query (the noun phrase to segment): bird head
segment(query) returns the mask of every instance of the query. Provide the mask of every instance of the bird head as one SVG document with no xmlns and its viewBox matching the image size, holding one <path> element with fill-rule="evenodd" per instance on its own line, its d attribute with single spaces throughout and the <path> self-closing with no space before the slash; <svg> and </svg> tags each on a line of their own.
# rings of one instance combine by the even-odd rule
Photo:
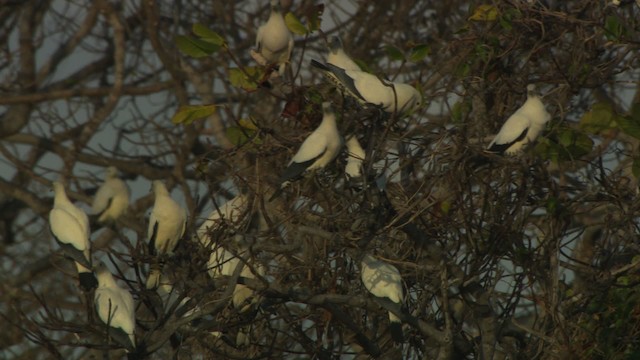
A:
<svg viewBox="0 0 640 360">
<path fill-rule="evenodd" d="M 330 37 L 328 45 L 330 52 L 335 53 L 344 48 L 341 40 L 339 36 L 334 35 Z"/>
<path fill-rule="evenodd" d="M 166 187 L 162 181 L 158 180 L 154 180 L 152 183 L 151 191 L 152 191 L 156 194 L 168 194 L 168 191 Z"/>
<path fill-rule="evenodd" d="M 423 103 L 422 96 L 420 92 L 414 88 L 413 91 L 414 89 L 415 102 L 412 108 L 412 110 L 421 107 Z"/>
<path fill-rule="evenodd" d="M 108 277 L 112 277 L 112 275 L 110 271 L 106 265 L 103 261 L 99 261 L 96 265 L 94 269 L 96 276 L 97 277 L 99 282 L 104 282 L 104 279 Z"/>
<path fill-rule="evenodd" d="M 105 179 L 111 179 L 117 177 L 118 171 L 118 169 L 117 168 L 113 166 L 110 166 L 106 168 Z"/>
<path fill-rule="evenodd" d="M 322 105 L 323 113 L 326 114 L 333 114 L 334 112 L 331 102 L 323 102 Z"/>
<path fill-rule="evenodd" d="M 59 177 L 56 181 L 52 182 L 52 191 L 53 191 L 55 195 L 60 194 L 66 194 L 65 189 L 65 180 L 63 177 Z"/>
</svg>

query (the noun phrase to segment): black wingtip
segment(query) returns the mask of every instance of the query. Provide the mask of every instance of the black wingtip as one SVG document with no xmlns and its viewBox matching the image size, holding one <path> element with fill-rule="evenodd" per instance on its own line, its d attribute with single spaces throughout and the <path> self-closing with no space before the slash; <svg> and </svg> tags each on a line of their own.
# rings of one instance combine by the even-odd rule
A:
<svg viewBox="0 0 640 360">
<path fill-rule="evenodd" d="M 392 339 L 397 343 L 401 343 L 404 342 L 404 337 L 402 327 L 402 323 L 398 322 L 391 322 L 389 328 L 391 335 Z"/>
<path fill-rule="evenodd" d="M 504 153 L 509 147 L 513 145 L 513 143 L 497 144 L 495 143 L 483 151 L 493 154 L 504 154 Z"/>
<path fill-rule="evenodd" d="M 311 65 L 315 67 L 324 71 L 330 71 L 330 68 L 326 65 L 314 59 L 311 60 Z"/>
<path fill-rule="evenodd" d="M 77 275 L 79 275 L 79 279 L 80 287 L 86 292 L 88 292 L 94 289 L 98 286 L 98 281 L 94 273 L 92 272 L 81 272 Z"/>
<path fill-rule="evenodd" d="M 268 200 L 268 202 L 271 202 L 281 195 L 282 191 L 283 193 L 283 189 L 282 187 L 278 187 L 276 190 Z"/>
<path fill-rule="evenodd" d="M 492 159 L 490 157 L 491 155 L 495 156 L 500 154 L 496 153 L 485 150 L 485 154 L 479 154 L 475 155 L 470 158 L 469 157 L 468 164 L 469 164 L 471 169 L 473 170 L 477 170 L 484 167 L 485 166 L 490 164 Z"/>
<path fill-rule="evenodd" d="M 128 352 L 127 355 L 127 360 L 140 360 L 146 358 L 147 354 L 146 353 L 146 345 L 142 342 L 136 346 L 135 345 L 132 347 L 132 351 Z"/>
</svg>

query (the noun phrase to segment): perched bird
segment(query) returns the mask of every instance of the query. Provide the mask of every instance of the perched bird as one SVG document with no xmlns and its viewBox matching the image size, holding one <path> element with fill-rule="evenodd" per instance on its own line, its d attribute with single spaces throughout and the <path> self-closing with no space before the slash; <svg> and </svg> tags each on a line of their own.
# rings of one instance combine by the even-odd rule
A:
<svg viewBox="0 0 640 360">
<path fill-rule="evenodd" d="M 346 175 L 349 180 L 356 180 L 361 178 L 363 174 L 363 161 L 365 158 L 365 152 L 358 141 L 354 134 L 348 138 L 346 142 L 346 146 L 348 151 L 347 164 L 345 170 Z"/>
<path fill-rule="evenodd" d="M 410 111 L 421 105 L 421 94 L 411 85 L 383 80 L 372 74 L 363 71 L 353 70 L 347 70 L 330 63 L 323 64 L 315 60 L 311 60 L 311 65 L 323 71 L 326 77 L 336 84 L 339 88 L 346 92 L 362 104 L 368 104 L 379 106 L 387 113 L 401 113 Z"/>
<path fill-rule="evenodd" d="M 293 37 L 286 25 L 280 7 L 280 0 L 271 0 L 270 4 L 271 8 L 270 16 L 267 22 L 259 27 L 256 38 L 256 51 L 252 51 L 252 55 L 257 62 L 262 66 L 278 64 L 280 77 L 284 75 L 286 64 L 289 61 L 294 44 Z"/>
<path fill-rule="evenodd" d="M 94 301 L 96 312 L 101 320 L 115 330 L 110 332 L 115 339 L 121 339 L 120 342 L 124 344 L 124 339 L 128 339 L 127 350 L 132 350 L 136 348 L 135 333 L 135 310 L 133 297 L 129 291 L 117 285 L 111 273 L 102 262 L 96 269 L 99 285 L 94 294 Z M 121 336 L 123 333 L 127 337 Z"/>
<path fill-rule="evenodd" d="M 366 289 L 375 296 L 383 298 L 385 297 L 397 304 L 401 305 L 404 299 L 401 275 L 396 267 L 373 257 L 373 255 L 366 253 L 361 262 L 361 279 Z M 403 342 L 402 325 L 400 319 L 393 313 L 389 311 L 390 327 L 390 331 L 393 339 L 397 342 Z"/>
<path fill-rule="evenodd" d="M 532 142 L 539 136 L 545 125 L 550 120 L 551 116 L 546 110 L 545 106 L 535 92 L 535 85 L 531 84 L 527 86 L 527 99 L 523 105 L 513 114 L 506 121 L 498 133 L 487 147 L 488 152 L 512 155 L 517 153 L 523 149 L 523 147 Z"/>
<path fill-rule="evenodd" d="M 211 241 L 207 235 L 208 232 L 217 230 L 225 222 L 230 225 L 236 225 L 243 215 L 244 215 L 248 205 L 248 199 L 246 195 L 240 194 L 212 211 L 198 229 L 196 233 L 201 242 L 204 246 L 208 246 Z"/>
<path fill-rule="evenodd" d="M 264 276 L 264 268 L 259 264 L 249 266 L 249 259 L 245 257 L 249 254 L 243 249 L 236 255 L 219 245 L 211 254 L 208 264 L 208 272 L 211 277 L 215 279 L 221 276 L 233 276 L 238 266 L 242 266 L 240 276 L 247 278 L 255 279 L 256 277 L 252 269 L 260 276 Z M 236 284 L 233 292 L 232 303 L 240 312 L 246 312 L 253 305 L 247 301 L 253 296 L 254 291 L 245 285 L 241 284 Z"/>
<path fill-rule="evenodd" d="M 160 277 L 159 284 L 157 290 L 165 306 L 165 309 L 170 309 L 175 307 L 175 311 L 174 313 L 178 318 L 183 317 L 187 317 L 200 310 L 199 306 L 190 306 L 189 302 L 192 298 L 181 294 L 181 290 L 176 288 L 177 281 L 174 277 L 163 274 Z M 181 299 L 177 305 L 174 303 L 179 299 Z"/>
<path fill-rule="evenodd" d="M 53 183 L 54 194 L 54 205 L 49 214 L 49 219 L 50 229 L 54 237 L 67 256 L 74 260 L 78 272 L 80 285 L 85 291 L 89 291 L 93 289 L 97 286 L 97 280 L 92 270 L 92 266 L 89 221 L 85 212 L 71 203 L 66 194 L 64 186 L 61 182 L 57 181 Z"/>
<path fill-rule="evenodd" d="M 186 210 L 181 207 L 177 202 L 170 197 L 169 193 L 164 184 L 157 180 L 153 182 L 153 190 L 155 194 L 155 202 L 150 217 L 148 229 L 149 251 L 152 255 L 158 255 L 171 254 L 184 234 L 186 226 L 187 217 Z M 158 286 L 161 269 L 157 269 L 152 266 L 146 284 L 147 289 L 155 288 Z"/>
<path fill-rule="evenodd" d="M 361 68 L 345 53 L 341 39 L 337 36 L 331 36 L 329 40 L 329 52 L 327 56 L 326 63 L 331 64 L 337 67 L 341 68 L 345 70 L 350 70 L 361 71 Z"/>
<path fill-rule="evenodd" d="M 98 223 L 112 222 L 116 220 L 125 212 L 128 207 L 130 194 L 129 189 L 125 183 L 117 177 L 118 171 L 116 167 L 111 166 L 106 169 L 105 181 L 98 190 L 93 200 L 92 207 L 94 215 L 98 215 Z"/>
<path fill-rule="evenodd" d="M 240 271 L 239 276 L 244 278 L 255 279 L 257 275 L 264 276 L 265 272 L 264 268 L 261 264 L 251 262 L 247 250 L 242 250 L 236 255 L 222 247 L 218 246 L 211 254 L 208 263 L 208 273 L 213 279 L 223 276 L 233 276 L 238 271 Z M 256 316 L 247 312 L 260 302 L 260 297 L 255 295 L 255 291 L 246 285 L 242 284 L 238 281 L 234 287 L 232 295 L 232 302 L 233 306 L 240 313 L 247 313 L 251 316 Z M 248 345 L 250 341 L 249 334 L 251 330 L 251 323 L 249 326 L 239 329 L 236 338 L 236 345 Z M 239 266 L 241 269 L 237 270 Z"/>
<path fill-rule="evenodd" d="M 323 118 L 321 123 L 305 140 L 284 171 L 279 180 L 281 185 L 271 197 L 270 201 L 280 194 L 282 190 L 292 181 L 298 178 L 306 171 L 323 168 L 328 164 L 335 159 L 342 145 L 342 140 L 337 127 L 335 113 L 329 101 L 322 104 L 323 110 Z"/>
<path fill-rule="evenodd" d="M 237 266 L 243 266 L 240 276 L 251 278 L 256 278 L 249 267 L 245 266 L 238 256 L 242 256 L 243 250 L 237 256 L 223 247 L 214 243 L 209 234 L 222 226 L 224 221 L 234 225 L 238 222 L 248 207 L 248 196 L 241 194 L 228 201 L 212 212 L 196 232 L 201 244 L 212 249 L 207 266 L 208 273 L 213 279 L 222 276 L 232 276 Z M 236 284 L 233 293 L 232 300 L 234 307 L 241 309 L 241 312 L 249 308 L 244 302 L 253 295 L 254 291 L 241 284 Z M 236 242 L 242 248 L 241 244 L 243 237 L 240 235 L 235 235 Z M 263 275 L 263 271 L 262 267 L 256 267 L 256 271 Z"/>
</svg>

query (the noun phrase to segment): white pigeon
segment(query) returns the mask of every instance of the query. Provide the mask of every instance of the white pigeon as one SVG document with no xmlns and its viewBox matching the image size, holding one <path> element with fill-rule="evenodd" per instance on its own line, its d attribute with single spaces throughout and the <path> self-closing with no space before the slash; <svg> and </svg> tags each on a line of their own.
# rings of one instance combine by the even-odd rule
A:
<svg viewBox="0 0 640 360">
<path fill-rule="evenodd" d="M 125 183 L 117 177 L 118 171 L 116 167 L 111 166 L 106 169 L 105 181 L 98 190 L 93 200 L 92 207 L 94 215 L 99 215 L 98 222 L 101 223 L 112 222 L 116 220 L 125 212 L 128 207 L 130 194 L 129 189 Z"/>
<path fill-rule="evenodd" d="M 260 264 L 253 264 L 247 257 L 248 253 L 241 249 L 236 255 L 223 247 L 218 245 L 211 253 L 207 266 L 208 273 L 214 279 L 224 276 L 232 277 L 238 267 L 241 267 L 239 276 L 244 278 L 255 279 L 257 275 L 264 276 L 265 272 L 264 267 Z M 232 301 L 233 307 L 241 313 L 245 313 L 254 307 L 260 301 L 260 297 L 255 295 L 254 290 L 238 281 L 233 288 L 232 297 Z M 251 323 L 249 325 L 238 330 L 236 341 L 237 346 L 249 345 L 250 339 L 249 334 L 251 330 Z M 210 333 L 215 336 L 220 336 L 219 331 Z M 241 242 L 237 239 L 241 235 L 236 235 L 236 242 Z"/>
<path fill-rule="evenodd" d="M 209 238 L 209 233 L 219 228 L 225 220 L 228 224 L 235 225 L 239 221 L 244 214 L 248 206 L 248 196 L 241 194 L 228 201 L 218 208 L 213 211 L 197 231 L 197 235 L 202 245 L 208 247 L 213 245 L 213 239 Z M 249 267 L 245 266 L 243 262 L 231 252 L 221 246 L 217 246 L 211 253 L 207 266 L 209 275 L 213 278 L 224 276 L 232 276 L 237 266 L 244 266 L 241 271 L 240 276 L 251 278 L 256 278 Z M 236 284 L 233 292 L 232 301 L 234 307 L 239 308 L 241 312 L 245 311 L 250 308 L 250 304 L 246 304 L 246 300 L 253 296 L 253 290 L 242 284 Z M 263 269 L 260 265 L 255 268 L 259 274 L 264 275 Z"/>
<path fill-rule="evenodd" d="M 233 276 L 238 266 L 242 266 L 240 276 L 247 278 L 255 279 L 256 277 L 251 268 L 260 276 L 264 276 L 264 269 L 260 264 L 256 264 L 251 267 L 246 264 L 244 256 L 247 251 L 240 251 L 237 256 L 219 245 L 211 254 L 208 263 L 208 273 L 213 279 L 223 276 Z M 252 297 L 254 293 L 252 289 L 242 284 L 236 284 L 233 292 L 232 301 L 233 305 L 241 312 L 245 312 L 251 308 L 251 305 L 257 301 L 249 302 L 248 299 Z"/>
<path fill-rule="evenodd" d="M 315 60 L 311 60 L 311 65 L 323 71 L 326 76 L 340 88 L 358 101 L 363 104 L 369 104 L 381 107 L 386 113 L 406 113 L 420 106 L 422 102 L 420 93 L 411 85 L 383 80 L 372 74 L 363 71 L 353 70 L 347 70 L 329 63 L 323 64 Z"/>
<path fill-rule="evenodd" d="M 349 56 L 345 53 L 341 39 L 337 36 L 331 36 L 329 40 L 329 52 L 327 56 L 326 63 L 334 65 L 345 70 L 350 70 L 361 71 L 361 68 Z"/>
<path fill-rule="evenodd" d="M 49 221 L 51 232 L 56 240 L 62 248 L 66 255 L 74 260 L 78 272 L 80 285 L 85 291 L 89 291 L 97 286 L 97 281 L 91 269 L 92 267 L 89 221 L 85 212 L 71 203 L 65 192 L 64 186 L 61 182 L 57 181 L 53 183 L 54 194 L 54 205 L 49 214 Z"/>
<path fill-rule="evenodd" d="M 167 310 L 173 307 L 175 302 L 181 295 L 178 290 L 174 287 L 176 280 L 163 274 L 162 274 L 159 281 L 159 285 L 157 291 L 163 301 Z M 175 315 L 180 318 L 188 317 L 197 311 L 201 310 L 199 306 L 194 306 L 190 308 L 185 307 L 192 298 L 188 296 L 183 296 L 179 304 L 175 308 Z"/>
<path fill-rule="evenodd" d="M 96 311 L 100 319 L 114 329 L 122 331 L 127 337 L 130 343 L 129 349 L 133 349 L 136 347 L 135 336 L 135 310 L 133 297 L 130 292 L 125 289 L 118 286 L 110 272 L 104 264 L 100 264 L 96 269 L 99 285 L 94 294 L 94 303 Z"/>
<path fill-rule="evenodd" d="M 551 116 L 546 110 L 539 96 L 535 95 L 535 85 L 531 84 L 527 86 L 527 99 L 523 105 L 513 114 L 506 121 L 498 133 L 487 147 L 487 152 L 500 153 L 511 155 L 515 154 L 523 149 L 523 147 L 534 141 L 539 135 L 544 128 L 545 124 L 550 120 Z"/>
<path fill-rule="evenodd" d="M 228 225 L 236 225 L 244 214 L 248 205 L 248 199 L 246 195 L 240 194 L 212 211 L 198 229 L 196 233 L 198 238 L 203 246 L 207 246 L 212 242 L 207 235 L 208 233 L 216 230 L 226 222 Z"/>
<path fill-rule="evenodd" d="M 355 135 L 351 135 L 346 142 L 347 152 L 348 150 L 347 164 L 345 170 L 346 175 L 349 180 L 355 180 L 361 178 L 363 174 L 363 161 L 365 158 L 365 152 L 358 141 Z"/>
<path fill-rule="evenodd" d="M 257 50 L 252 52 L 253 57 L 263 66 L 275 64 L 279 65 L 279 72 L 280 76 L 284 75 L 286 64 L 290 58 L 294 43 L 293 36 L 287 27 L 282 14 L 280 6 L 280 0 L 271 0 L 270 4 L 271 8 L 270 15 L 268 21 L 259 27 L 256 38 L 256 46 Z"/>
<path fill-rule="evenodd" d="M 161 181 L 157 180 L 153 182 L 153 190 L 155 194 L 155 202 L 150 217 L 148 229 L 149 251 L 152 255 L 160 256 L 166 254 L 171 254 L 184 234 L 186 226 L 187 216 L 186 210 L 179 205 L 176 201 L 171 198 L 167 189 Z M 146 284 L 147 289 L 155 288 L 158 286 L 161 269 L 157 269 L 152 266 Z"/>
<path fill-rule="evenodd" d="M 342 140 L 337 127 L 335 113 L 329 101 L 322 104 L 323 110 L 323 118 L 321 123 L 305 140 L 284 171 L 279 180 L 280 186 L 270 199 L 270 201 L 280 194 L 283 188 L 287 186 L 290 182 L 300 177 L 306 171 L 323 168 L 332 161 L 333 161 L 338 154 L 342 146 Z"/>
<path fill-rule="evenodd" d="M 385 297 L 397 304 L 401 305 L 404 299 L 402 281 L 401 275 L 396 267 L 373 257 L 372 255 L 367 253 L 364 256 L 361 263 L 361 279 L 366 289 L 375 296 L 383 298 Z M 390 331 L 393 339 L 397 342 L 403 342 L 402 325 L 400 319 L 393 313 L 389 311 L 390 327 Z"/>
</svg>

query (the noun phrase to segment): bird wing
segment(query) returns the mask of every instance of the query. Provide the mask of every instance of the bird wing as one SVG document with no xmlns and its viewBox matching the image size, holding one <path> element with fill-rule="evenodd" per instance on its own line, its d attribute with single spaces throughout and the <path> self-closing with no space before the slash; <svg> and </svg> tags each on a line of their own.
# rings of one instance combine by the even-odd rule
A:
<svg viewBox="0 0 640 360">
<path fill-rule="evenodd" d="M 343 69 L 332 64 L 324 64 L 312 59 L 311 61 L 311 65 L 323 71 L 328 77 L 331 80 L 339 87 L 347 91 L 354 97 L 362 101 L 367 101 L 362 95 L 356 86 L 354 78 L 348 75 L 346 70 Z"/>
<path fill-rule="evenodd" d="M 150 217 L 150 221 L 148 230 L 150 250 L 152 254 L 151 246 L 153 246 L 156 252 L 161 253 L 172 252 L 185 231 L 186 227 L 186 213 L 182 207 L 169 196 L 159 196 L 155 203 Z"/>
<path fill-rule="evenodd" d="M 321 157 L 325 153 L 321 153 L 316 157 L 300 163 L 296 162 L 291 163 L 284 171 L 279 180 L 279 183 L 283 184 L 282 183 L 293 180 L 297 178 L 303 174 L 317 159 Z"/>
<path fill-rule="evenodd" d="M 371 104 L 378 105 L 385 107 L 395 107 L 395 101 L 396 103 L 395 95 L 392 88 L 392 84 L 385 84 L 375 75 L 360 71 L 346 71 L 346 75 L 354 79 L 354 86 L 360 98 Z"/>
<path fill-rule="evenodd" d="M 357 178 L 361 177 L 363 172 L 362 160 L 357 159 L 349 158 L 346 165 L 345 170 L 346 175 L 350 178 L 356 179 Z"/>
<path fill-rule="evenodd" d="M 155 242 L 158 234 L 158 225 L 159 227 L 158 221 L 154 219 L 153 213 L 152 212 L 152 216 L 150 219 L 148 231 L 149 245 L 149 252 L 152 256 L 156 254 Z"/>
<path fill-rule="evenodd" d="M 247 205 L 247 198 L 243 195 L 238 195 L 220 206 L 215 208 L 208 216 L 196 232 L 198 237 L 202 238 L 206 235 L 209 229 L 216 229 L 225 222 L 233 224 L 237 223 L 240 218 L 244 213 Z"/>
<path fill-rule="evenodd" d="M 76 220 L 82 230 L 85 234 L 88 240 L 90 236 L 89 220 L 87 215 L 84 211 L 73 204 L 69 202 L 70 203 L 63 203 L 58 206 L 53 207 L 59 209 L 60 209 L 65 211 Z"/>
<path fill-rule="evenodd" d="M 301 175 L 320 158 L 325 154 L 328 148 L 328 144 L 327 137 L 318 131 L 314 131 L 305 140 L 284 171 L 279 180 L 280 183 L 286 182 L 296 178 Z"/>
<path fill-rule="evenodd" d="M 116 193 L 114 188 L 110 184 L 109 182 L 105 182 L 98 190 L 93 200 L 92 205 L 92 210 L 94 215 L 101 215 L 104 211 L 108 209 L 110 205 L 112 200 Z"/>
<path fill-rule="evenodd" d="M 258 28 L 256 38 L 256 51 L 259 53 L 261 51 L 262 45 L 262 40 L 264 36 L 265 28 L 266 24 L 263 24 Z"/>
<path fill-rule="evenodd" d="M 135 327 L 135 317 L 134 313 L 133 300 L 130 293 L 125 290 L 118 287 L 108 287 L 106 288 L 97 288 L 95 295 L 95 304 L 96 310 L 101 320 L 112 327 L 121 329 L 128 334 L 133 334 Z"/>
<path fill-rule="evenodd" d="M 328 141 L 327 136 L 316 130 L 309 135 L 302 144 L 297 152 L 291 160 L 290 164 L 297 163 L 302 163 L 314 160 L 323 155 L 327 150 L 328 145 Z"/>
<path fill-rule="evenodd" d="M 89 254 L 90 248 L 90 243 L 82 227 L 74 217 L 65 210 L 55 208 L 50 211 L 49 217 L 50 229 L 55 238 L 67 255 L 79 263 L 87 267 L 91 267 L 91 263 Z"/>
<path fill-rule="evenodd" d="M 517 112 L 510 116 L 502 127 L 499 132 L 488 146 L 487 150 L 491 152 L 503 152 L 516 143 L 523 140 L 526 136 L 529 129 L 530 123 L 528 118 L 519 112 Z"/>
<path fill-rule="evenodd" d="M 396 303 L 402 302 L 403 296 L 402 281 L 398 270 L 394 266 L 380 261 L 376 260 L 371 262 L 367 262 L 363 261 L 361 273 L 363 283 L 369 292 L 378 297 L 386 297 Z"/>
<path fill-rule="evenodd" d="M 114 220 L 125 212 L 129 204 L 129 198 L 130 194 L 129 189 L 125 183 L 120 179 L 116 178 L 112 178 L 105 181 L 105 182 L 99 189 L 94 198 L 92 205 L 92 209 L 93 215 L 98 216 L 98 221 L 102 223 L 109 220 Z"/>
</svg>

